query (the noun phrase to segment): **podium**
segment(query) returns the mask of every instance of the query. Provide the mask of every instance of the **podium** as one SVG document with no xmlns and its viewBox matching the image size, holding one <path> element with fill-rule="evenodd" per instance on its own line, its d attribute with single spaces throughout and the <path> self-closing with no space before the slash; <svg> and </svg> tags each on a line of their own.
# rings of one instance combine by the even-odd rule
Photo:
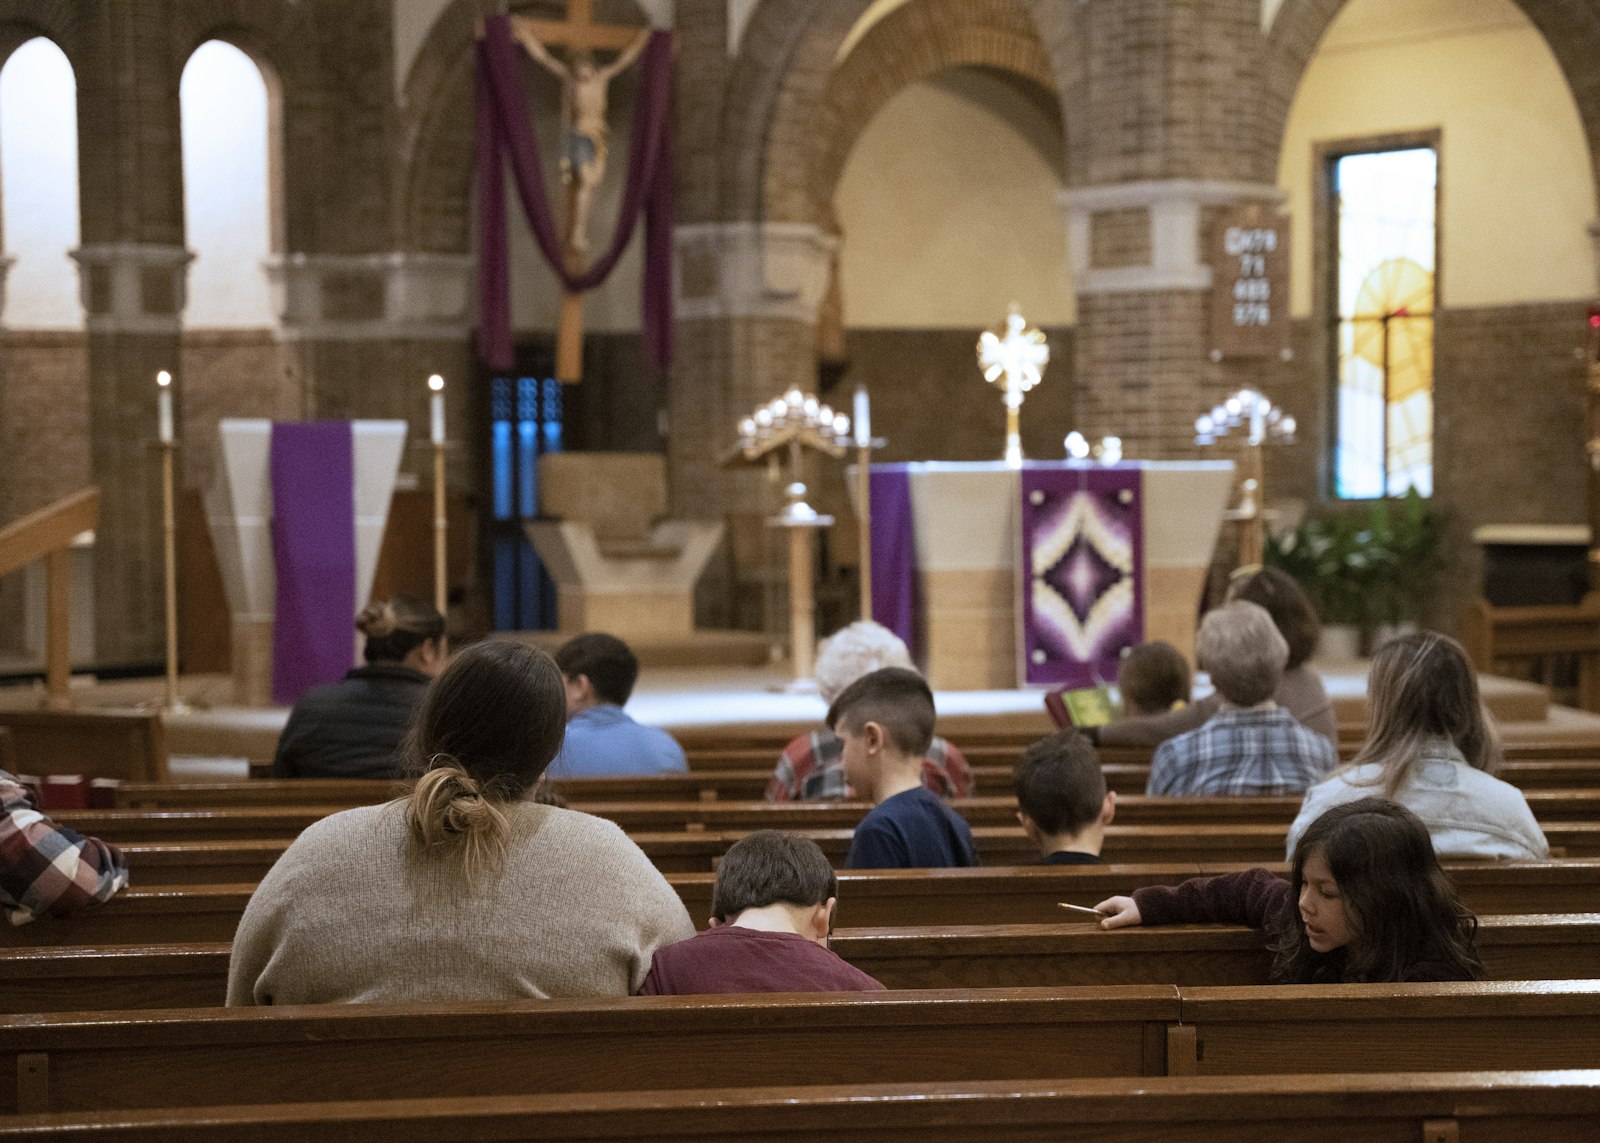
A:
<svg viewBox="0 0 1600 1143">
<path fill-rule="evenodd" d="M 244 705 L 267 705 L 272 701 L 277 590 L 272 463 L 273 422 L 263 419 L 223 419 L 219 425 L 219 464 L 205 496 L 205 509 L 232 618 L 233 669 L 236 701 Z M 355 605 L 326 639 L 343 642 L 332 653 L 349 667 L 355 663 L 358 650 L 353 620 L 370 595 L 406 434 L 406 421 L 349 421 L 353 467 L 351 502 L 354 530 L 353 583 L 328 586 L 353 590 Z"/>
<path fill-rule="evenodd" d="M 1020 471 L 999 462 L 872 465 L 874 614 L 912 646 L 935 690 L 1008 689 L 1028 685 L 1080 685 L 1113 674 L 1121 645 L 1164 639 L 1192 660 L 1197 611 L 1234 479 L 1233 462 L 1141 462 L 1107 465 L 1073 462 L 1026 462 Z M 1081 671 L 1059 671 L 1051 624 L 1071 628 L 1065 641 L 1083 653 Z M 1096 495 L 1116 519 L 1099 520 L 1072 496 L 1076 489 Z M 1081 588 L 1087 605 L 1067 617 L 1052 583 L 1070 595 Z"/>
</svg>

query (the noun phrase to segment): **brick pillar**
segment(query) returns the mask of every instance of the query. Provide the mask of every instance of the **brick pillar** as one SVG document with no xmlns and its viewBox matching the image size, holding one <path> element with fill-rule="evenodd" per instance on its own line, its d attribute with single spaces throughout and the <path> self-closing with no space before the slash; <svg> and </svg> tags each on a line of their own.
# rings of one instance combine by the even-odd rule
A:
<svg viewBox="0 0 1600 1143">
<path fill-rule="evenodd" d="M 183 399 L 179 338 L 189 252 L 184 248 L 178 84 L 181 65 L 164 41 L 168 25 L 138 4 L 92 5 L 82 21 L 84 57 L 77 69 L 82 243 L 76 252 L 87 326 L 91 473 L 103 496 L 95 549 L 96 644 L 98 661 L 107 664 L 160 661 L 164 647 L 164 611 L 158 454 L 156 450 L 156 373 L 164 368 L 173 374 L 179 424 Z"/>
<path fill-rule="evenodd" d="M 1105 434 L 1122 436 L 1129 457 L 1170 459 L 1194 456 L 1194 419 L 1234 387 L 1259 383 L 1263 365 L 1209 360 L 1210 268 L 1204 261 L 1206 221 L 1215 208 L 1235 203 L 1280 201 L 1281 193 L 1271 185 L 1213 180 L 1172 179 L 1136 181 L 1068 190 L 1060 196 L 1068 215 L 1070 249 L 1079 301 L 1074 373 L 1076 426 L 1093 440 Z"/>
</svg>

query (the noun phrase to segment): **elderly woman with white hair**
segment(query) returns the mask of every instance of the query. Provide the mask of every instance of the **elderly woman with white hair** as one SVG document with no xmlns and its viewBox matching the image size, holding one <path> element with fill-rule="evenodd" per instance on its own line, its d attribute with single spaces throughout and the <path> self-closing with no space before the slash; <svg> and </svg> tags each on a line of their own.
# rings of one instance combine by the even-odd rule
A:
<svg viewBox="0 0 1600 1143">
<path fill-rule="evenodd" d="M 1221 701 L 1219 711 L 1200 727 L 1165 741 L 1155 752 L 1146 793 L 1155 796 L 1258 796 L 1302 793 L 1333 769 L 1338 756 L 1331 741 L 1303 725 L 1273 699 L 1289 658 L 1289 646 L 1266 609 L 1257 604 L 1236 600 L 1208 613 L 1200 625 L 1197 643 L 1197 661 L 1209 674 Z"/>
<path fill-rule="evenodd" d="M 854 681 L 884 667 L 915 669 L 905 643 L 887 628 L 869 621 L 858 621 L 835 633 L 821 644 L 813 674 L 823 700 L 830 705 Z M 783 749 L 767 791 L 768 802 L 840 800 L 855 796 L 844 775 L 841 739 L 824 727 L 795 738 Z M 922 764 L 924 786 L 945 799 L 968 796 L 972 791 L 972 773 L 960 750 L 936 735 Z"/>
</svg>

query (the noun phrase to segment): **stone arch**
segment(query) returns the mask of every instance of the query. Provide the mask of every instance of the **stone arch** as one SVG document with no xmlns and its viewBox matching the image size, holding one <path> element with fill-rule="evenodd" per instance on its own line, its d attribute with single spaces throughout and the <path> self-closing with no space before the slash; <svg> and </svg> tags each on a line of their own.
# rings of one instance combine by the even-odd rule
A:
<svg viewBox="0 0 1600 1143">
<path fill-rule="evenodd" d="M 723 125 L 721 215 L 729 220 L 820 222 L 814 194 L 793 195 L 794 189 L 808 187 L 828 144 L 818 129 L 831 76 L 839 48 L 871 0 L 841 0 L 821 6 L 810 0 L 762 0 L 750 18 L 730 80 Z M 1087 83 L 1087 59 L 1074 5 L 1048 0 L 969 0 L 957 6 L 963 25 L 1012 28 L 1024 11 L 1048 61 L 1053 88 L 1064 107 L 1081 100 Z M 885 19 L 914 19 L 924 0 L 915 0 Z M 1069 182 L 1076 169 L 1070 116 L 1066 121 Z"/>
<path fill-rule="evenodd" d="M 1050 61 L 1020 0 L 976 7 L 966 0 L 928 0 L 898 8 L 873 28 L 830 75 L 815 137 L 827 146 L 806 187 L 795 187 L 788 193 L 809 193 L 816 213 L 826 214 L 846 162 L 858 138 L 886 103 L 906 87 L 957 67 L 992 68 L 1036 85 L 1057 109 Z"/>
<path fill-rule="evenodd" d="M 1600 189 L 1600 8 L 1583 0 L 1511 0 L 1542 35 L 1562 71 L 1580 115 L 1597 184 Z M 1275 168 L 1287 126 L 1291 104 L 1321 40 L 1342 9 L 1347 0 L 1284 0 L 1267 34 L 1261 150 Z"/>
<path fill-rule="evenodd" d="M 437 18 L 420 48 L 403 82 L 399 137 L 397 245 L 400 249 L 436 253 L 466 253 L 470 247 L 468 198 L 472 179 L 474 142 L 472 112 L 473 104 L 474 30 L 478 7 L 474 0 L 454 0 Z"/>
<path fill-rule="evenodd" d="M 288 0 L 181 0 L 174 10 L 172 28 L 176 67 L 171 80 L 174 100 L 182 71 L 195 50 L 210 40 L 220 40 L 246 53 L 260 70 L 267 86 L 269 123 L 269 182 L 272 249 L 276 252 L 316 249 L 318 204 L 313 194 L 286 195 L 287 186 L 315 187 L 323 142 L 322 77 L 306 44 L 315 42 L 316 31 L 305 8 Z"/>
</svg>

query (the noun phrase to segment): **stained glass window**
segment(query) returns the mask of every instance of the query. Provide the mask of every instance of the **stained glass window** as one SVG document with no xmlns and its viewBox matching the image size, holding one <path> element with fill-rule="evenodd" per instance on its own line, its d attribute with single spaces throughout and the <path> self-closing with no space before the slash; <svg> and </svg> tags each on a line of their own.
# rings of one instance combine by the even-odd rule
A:
<svg viewBox="0 0 1600 1143">
<path fill-rule="evenodd" d="M 523 521 L 539 516 L 538 456 L 563 449 L 563 395 L 560 383 L 548 378 L 499 376 L 492 379 L 490 390 L 491 425 L 490 430 L 492 508 L 491 537 L 493 573 L 493 622 L 496 630 L 554 629 L 557 618 L 557 595 L 553 584 L 523 530 Z"/>
<path fill-rule="evenodd" d="M 1435 293 L 1438 162 L 1434 147 L 1343 154 L 1331 161 L 1336 276 L 1334 334 L 1337 356 L 1335 490 L 1340 498 L 1371 498 L 1403 495 L 1410 487 L 1431 496 L 1433 425 L 1433 332 Z"/>
</svg>

